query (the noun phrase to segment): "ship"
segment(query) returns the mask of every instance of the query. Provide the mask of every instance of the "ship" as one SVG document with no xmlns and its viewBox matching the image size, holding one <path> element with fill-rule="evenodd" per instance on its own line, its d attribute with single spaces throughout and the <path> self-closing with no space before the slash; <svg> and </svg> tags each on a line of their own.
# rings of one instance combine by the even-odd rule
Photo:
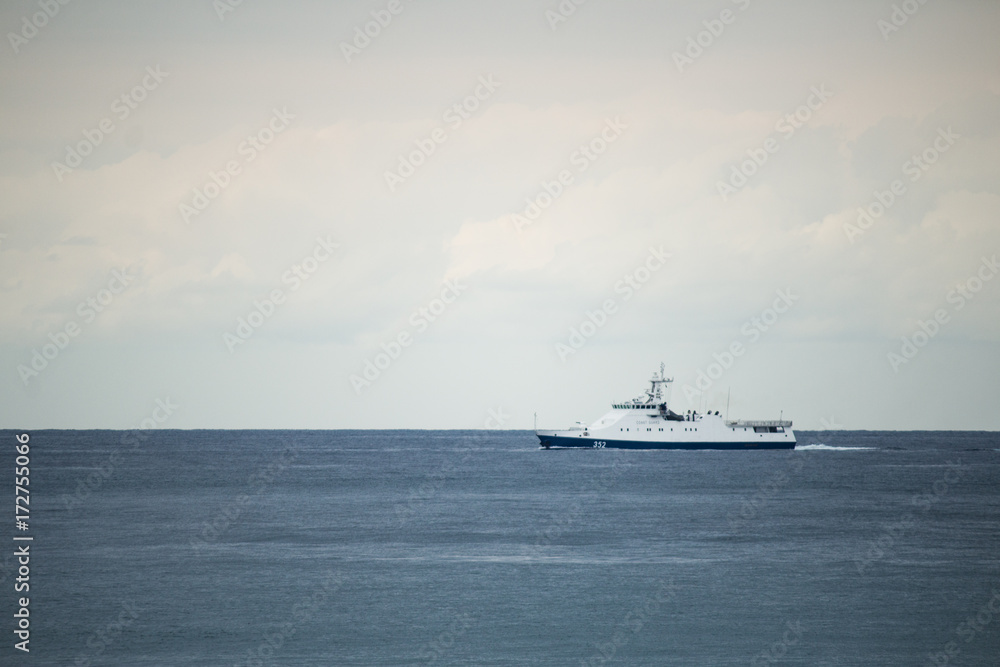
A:
<svg viewBox="0 0 1000 667">
<path fill-rule="evenodd" d="M 702 450 L 794 449 L 796 442 L 791 420 L 730 420 L 720 415 L 718 410 L 703 414 L 691 409 L 680 415 L 669 408 L 667 397 L 673 378 L 666 378 L 662 363 L 659 372 L 654 372 L 648 389 L 640 396 L 625 402 L 613 403 L 612 410 L 590 425 L 578 422 L 567 430 L 539 430 L 536 423 L 535 433 L 544 449 L 558 448 L 661 449 Z"/>
</svg>

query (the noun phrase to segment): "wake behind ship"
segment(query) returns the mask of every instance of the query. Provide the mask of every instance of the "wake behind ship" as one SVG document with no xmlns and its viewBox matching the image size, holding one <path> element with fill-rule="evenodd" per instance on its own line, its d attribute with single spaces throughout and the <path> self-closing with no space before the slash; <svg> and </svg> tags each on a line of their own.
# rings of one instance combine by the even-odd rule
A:
<svg viewBox="0 0 1000 667">
<path fill-rule="evenodd" d="M 666 377 L 661 363 L 660 372 L 653 374 L 649 387 L 642 396 L 626 402 L 612 404 L 612 410 L 589 426 L 579 423 L 567 430 L 553 431 L 535 429 L 542 448 L 569 447 L 635 449 L 794 449 L 796 442 L 791 420 L 726 420 L 717 411 L 702 415 L 693 410 L 683 414 L 674 413 L 668 406 L 665 391 L 674 379 Z"/>
</svg>

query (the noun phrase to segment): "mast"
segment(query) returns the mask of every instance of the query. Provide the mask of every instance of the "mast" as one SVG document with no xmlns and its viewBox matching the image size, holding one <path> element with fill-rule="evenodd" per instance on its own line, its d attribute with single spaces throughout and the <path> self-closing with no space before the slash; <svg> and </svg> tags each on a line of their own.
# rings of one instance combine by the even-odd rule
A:
<svg viewBox="0 0 1000 667">
<path fill-rule="evenodd" d="M 651 381 L 651 387 L 648 393 L 650 399 L 655 402 L 665 401 L 664 385 L 668 385 L 673 382 L 673 378 L 666 378 L 665 373 L 665 364 L 661 362 L 659 373 L 654 372 Z"/>
</svg>

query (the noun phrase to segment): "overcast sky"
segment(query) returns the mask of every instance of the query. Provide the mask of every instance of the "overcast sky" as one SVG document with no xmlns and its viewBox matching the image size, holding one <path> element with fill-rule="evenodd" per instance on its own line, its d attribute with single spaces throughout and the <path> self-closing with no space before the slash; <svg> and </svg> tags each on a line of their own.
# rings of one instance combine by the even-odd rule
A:
<svg viewBox="0 0 1000 667">
<path fill-rule="evenodd" d="M 489 426 L 555 428 L 596 420 L 615 401 L 637 396 L 662 361 L 674 379 L 673 408 L 727 409 L 733 418 L 792 418 L 799 429 L 1000 429 L 1000 279 L 995 260 L 1000 252 L 1000 4 L 985 1 L 929 2 L 722 0 L 680 3 L 592 0 L 298 2 L 12 2 L 0 8 L 0 283 L 0 427 L 129 428 L 155 416 L 165 428 L 481 428 Z"/>
</svg>

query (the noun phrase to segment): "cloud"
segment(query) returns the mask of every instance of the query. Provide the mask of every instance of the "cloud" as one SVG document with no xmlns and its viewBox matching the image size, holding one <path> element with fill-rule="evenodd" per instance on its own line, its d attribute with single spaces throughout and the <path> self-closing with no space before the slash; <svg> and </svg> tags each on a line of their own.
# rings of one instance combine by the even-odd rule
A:
<svg viewBox="0 0 1000 667">
<path fill-rule="evenodd" d="M 740 374 L 763 368 L 761 396 L 787 393 L 808 369 L 843 368 L 863 357 L 881 365 L 885 350 L 975 269 L 982 255 L 998 251 L 1000 78 L 992 30 L 999 10 L 993 4 L 929 5 L 887 43 L 878 32 L 876 8 L 811 2 L 783 8 L 755 4 L 688 70 L 679 74 L 670 55 L 718 8 L 643 2 L 588 4 L 554 34 L 544 20 L 545 3 L 515 2 L 492 8 L 453 3 L 411 7 L 353 63 L 345 63 L 337 45 L 367 13 L 356 8 L 298 3 L 279 8 L 245 5 L 222 22 L 200 2 L 170 9 L 68 9 L 22 52 L 0 61 L 0 201 L 1 342 L 16 361 L 76 315 L 77 304 L 102 288 L 114 268 L 135 267 L 136 281 L 37 385 L 69 392 L 102 372 L 145 387 L 151 377 L 199 392 L 192 379 L 212 368 L 214 389 L 196 423 L 240 424 L 249 376 L 293 378 L 323 370 L 324 378 L 290 389 L 270 425 L 297 425 L 302 405 L 335 404 L 324 425 L 383 425 L 380 406 L 354 396 L 345 380 L 452 278 L 468 283 L 468 290 L 379 385 L 407 392 L 433 373 L 433 387 L 399 415 L 399 425 L 427 425 L 448 389 L 489 376 L 492 390 L 528 401 L 524 385 L 571 384 L 579 401 L 603 405 L 606 398 L 587 374 L 635 373 L 666 356 L 683 372 L 696 369 L 785 287 L 803 295 Z M 642 260 L 651 245 L 673 253 L 669 263 L 569 366 L 561 364 L 552 346 Z M 329 233 L 341 248 L 238 353 L 230 356 L 220 339 L 262 294 L 289 286 L 281 277 Z M 148 67 L 159 64 L 170 76 L 61 183 L 52 169 Z M 997 290 L 979 295 L 940 338 L 958 360 L 995 363 Z M 907 190 L 852 244 L 844 229 L 898 178 Z M 949 126 L 962 138 L 915 182 L 903 167 Z M 404 183 L 390 190 L 385 177 L 438 127 L 448 135 Z M 14 408 L 47 424 L 45 405 L 11 373 L 2 388 Z M 718 187 L 771 137 L 780 147 L 724 200 Z M 824 84 L 834 93 L 789 137 L 776 126 Z M 445 119 L 490 74 L 502 85 L 457 127 Z M 566 169 L 573 181 L 523 230 L 513 222 Z M 616 117 L 627 127 L 586 169 L 574 158 Z M 266 129 L 277 108 L 295 118 L 250 159 L 240 147 Z M 68 400 L 63 423 L 117 424 L 113 408 L 77 408 Z M 180 210 L 220 179 L 228 183 L 187 223 Z M 856 413 L 881 425 L 904 425 L 912 414 L 901 406 L 883 419 L 865 410 Z M 847 392 L 842 378 L 811 398 L 828 402 Z M 886 388 L 896 381 L 865 367 L 870 386 Z M 984 379 L 968 390 L 988 394 L 997 388 Z M 7 25 L 21 21 L 15 8 L 5 8 Z M 162 359 L 178 341 L 173 365 Z"/>
</svg>

